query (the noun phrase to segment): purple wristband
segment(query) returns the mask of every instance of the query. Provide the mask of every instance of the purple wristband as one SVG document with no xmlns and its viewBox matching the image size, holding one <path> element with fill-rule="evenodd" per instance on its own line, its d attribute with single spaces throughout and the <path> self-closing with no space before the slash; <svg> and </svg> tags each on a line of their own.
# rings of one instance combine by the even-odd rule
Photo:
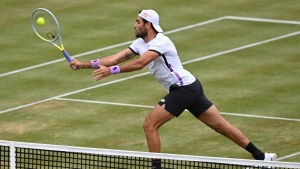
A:
<svg viewBox="0 0 300 169">
<path fill-rule="evenodd" d="M 111 72 L 111 74 L 116 74 L 120 73 L 120 68 L 117 64 L 116 66 L 111 66 L 109 67 Z"/>
<path fill-rule="evenodd" d="M 98 64 L 100 64 L 100 59 L 95 59 L 97 60 L 91 60 L 91 67 L 94 69 L 99 69 L 100 68 Z"/>
</svg>

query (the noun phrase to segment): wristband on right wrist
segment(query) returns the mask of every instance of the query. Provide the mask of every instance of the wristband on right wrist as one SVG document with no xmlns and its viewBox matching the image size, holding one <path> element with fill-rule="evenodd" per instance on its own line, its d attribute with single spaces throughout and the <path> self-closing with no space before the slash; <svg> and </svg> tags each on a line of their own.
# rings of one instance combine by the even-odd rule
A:
<svg viewBox="0 0 300 169">
<path fill-rule="evenodd" d="M 100 64 L 100 59 L 95 59 L 97 60 L 91 60 L 91 68 L 94 69 L 99 69 L 100 68 L 98 64 Z"/>
</svg>

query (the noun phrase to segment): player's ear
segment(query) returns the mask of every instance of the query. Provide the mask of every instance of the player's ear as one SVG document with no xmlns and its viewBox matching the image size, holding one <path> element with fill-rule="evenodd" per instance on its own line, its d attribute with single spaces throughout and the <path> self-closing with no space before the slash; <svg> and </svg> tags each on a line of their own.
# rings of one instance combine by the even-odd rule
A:
<svg viewBox="0 0 300 169">
<path fill-rule="evenodd" d="M 147 29 L 150 29 L 151 27 L 152 22 L 151 24 L 151 22 L 147 22 L 146 25 Z"/>
</svg>

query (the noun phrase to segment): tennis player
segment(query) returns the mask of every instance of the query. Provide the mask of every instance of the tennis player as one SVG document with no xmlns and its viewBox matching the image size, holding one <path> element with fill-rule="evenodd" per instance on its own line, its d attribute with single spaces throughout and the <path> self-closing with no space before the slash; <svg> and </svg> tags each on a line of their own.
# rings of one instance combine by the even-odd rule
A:
<svg viewBox="0 0 300 169">
<path fill-rule="evenodd" d="M 157 104 L 148 115 L 145 120 L 143 126 L 150 152 L 160 152 L 161 145 L 158 130 L 162 125 L 175 117 L 179 117 L 182 112 L 186 109 L 198 119 L 217 132 L 228 138 L 244 149 L 251 153 L 254 159 L 269 161 L 276 160 L 276 153 L 265 153 L 260 150 L 238 129 L 232 125 L 222 117 L 216 107 L 205 95 L 200 81 L 188 71 L 184 69 L 177 52 L 176 48 L 171 40 L 161 32 L 163 31 L 159 24 L 159 15 L 152 9 L 140 11 L 137 17 L 134 25 L 136 40 L 127 48 L 115 54 L 91 61 L 81 62 L 74 58 L 70 65 L 73 70 L 76 70 L 76 66 L 80 69 L 84 69 L 89 68 L 96 69 L 93 73 L 95 80 L 100 80 L 112 74 L 116 74 L 135 71 L 142 69 L 147 66 L 152 74 L 163 87 L 167 90 L 168 94 L 163 98 Z M 160 168 L 160 159 L 153 159 L 153 168 Z M 119 64 L 133 58 L 133 57 L 139 54 L 139 58 L 126 63 Z"/>
</svg>

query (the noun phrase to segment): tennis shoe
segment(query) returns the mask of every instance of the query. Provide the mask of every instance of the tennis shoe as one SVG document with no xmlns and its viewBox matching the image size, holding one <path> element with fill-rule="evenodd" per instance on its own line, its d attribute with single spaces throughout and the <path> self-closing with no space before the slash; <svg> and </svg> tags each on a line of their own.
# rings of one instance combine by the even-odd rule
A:
<svg viewBox="0 0 300 169">
<path fill-rule="evenodd" d="M 264 154 L 265 156 L 264 161 L 276 161 L 277 160 L 277 156 L 276 153 L 266 153 Z M 273 167 L 269 166 L 262 166 L 258 168 L 262 169 L 270 169 Z M 254 169 L 252 167 L 248 168 L 248 167 L 245 169 Z"/>
<path fill-rule="evenodd" d="M 265 156 L 264 161 L 276 161 L 277 160 L 277 156 L 276 153 L 265 153 Z M 264 169 L 268 169 L 273 168 L 268 166 L 264 166 L 260 168 Z"/>
<path fill-rule="evenodd" d="M 277 160 L 277 156 L 276 153 L 265 153 L 265 157 L 264 161 L 276 161 Z"/>
</svg>

